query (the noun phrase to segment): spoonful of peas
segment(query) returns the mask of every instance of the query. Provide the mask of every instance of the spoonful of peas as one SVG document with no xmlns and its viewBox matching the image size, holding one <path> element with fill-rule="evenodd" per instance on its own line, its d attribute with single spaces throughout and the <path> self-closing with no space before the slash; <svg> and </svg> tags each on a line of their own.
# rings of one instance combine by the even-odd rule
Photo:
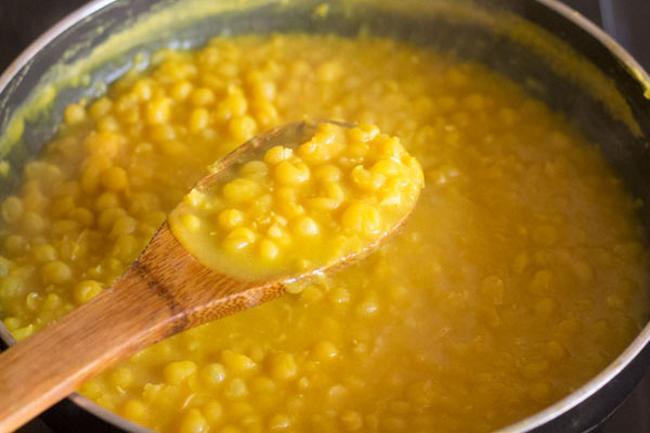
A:
<svg viewBox="0 0 650 433">
<path fill-rule="evenodd" d="M 288 286 L 315 275 L 337 270 L 372 252 L 404 222 L 416 204 L 423 182 L 422 171 L 417 161 L 405 151 L 398 139 L 381 133 L 377 127 L 369 125 L 355 126 L 333 121 L 293 123 L 254 138 L 211 166 L 210 171 L 171 213 L 142 253 L 110 288 L 59 321 L 0 355 L 0 433 L 9 433 L 72 392 L 82 383 L 106 367 L 157 341 L 192 327 L 257 305 L 280 296 Z"/>
</svg>

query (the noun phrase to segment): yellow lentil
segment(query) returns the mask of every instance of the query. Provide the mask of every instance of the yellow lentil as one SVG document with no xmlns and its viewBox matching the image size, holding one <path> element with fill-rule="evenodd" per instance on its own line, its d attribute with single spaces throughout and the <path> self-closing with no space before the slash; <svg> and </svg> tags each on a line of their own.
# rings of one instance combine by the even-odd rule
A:
<svg viewBox="0 0 650 433">
<path fill-rule="evenodd" d="M 13 223 L 17 222 L 22 215 L 24 209 L 22 201 L 18 198 L 14 196 L 6 198 L 2 205 L 1 211 L 4 219 L 8 223 Z"/>
<path fill-rule="evenodd" d="M 86 113 L 84 107 L 78 104 L 72 104 L 65 108 L 64 116 L 64 120 L 66 124 L 71 125 L 76 125 L 84 121 L 86 117 Z"/>
<path fill-rule="evenodd" d="M 166 381 L 172 384 L 180 384 L 196 372 L 197 368 L 196 364 L 191 361 L 179 361 L 168 364 L 164 369 L 163 373 Z"/>
<path fill-rule="evenodd" d="M 87 302 L 91 299 L 99 294 L 102 290 L 102 285 L 100 282 L 92 280 L 85 280 L 80 282 L 75 286 L 74 291 L 74 297 L 77 303 L 81 304 Z"/>
<path fill-rule="evenodd" d="M 109 168 L 102 173 L 101 178 L 101 182 L 104 187 L 109 190 L 117 191 L 126 189 L 128 182 L 127 173 L 123 168 L 114 166 Z"/>
<path fill-rule="evenodd" d="M 43 265 L 41 271 L 44 282 L 48 283 L 59 284 L 65 283 L 69 281 L 72 277 L 72 271 L 70 267 L 65 263 L 61 261 L 53 261 Z"/>
</svg>

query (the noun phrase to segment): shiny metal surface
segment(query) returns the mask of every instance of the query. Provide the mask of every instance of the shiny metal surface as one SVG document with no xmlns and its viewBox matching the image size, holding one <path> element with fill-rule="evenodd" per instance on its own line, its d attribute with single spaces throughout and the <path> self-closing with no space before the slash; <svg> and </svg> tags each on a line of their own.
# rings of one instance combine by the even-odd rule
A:
<svg viewBox="0 0 650 433">
<path fill-rule="evenodd" d="M 545 431 L 583 431 L 606 417 L 623 399 L 645 371 L 650 355 L 647 344 L 650 339 L 650 327 L 646 326 L 644 330 L 616 360 L 596 377 L 572 394 L 544 410 L 501 431 L 508 432 Z M 100 24 L 108 16 L 123 13 L 129 2 L 121 0 L 96 0 L 67 17 L 33 43 L 0 77 L 0 130 L 5 126 L 9 115 L 19 102 L 12 90 L 19 87 L 29 74 L 42 75 L 45 70 L 33 72 L 41 67 L 35 59 L 73 31 L 81 23 L 95 22 Z M 510 5 L 515 13 L 526 15 L 530 8 L 534 11 L 541 8 L 553 18 L 557 17 L 559 26 L 571 26 L 589 35 L 592 40 L 597 42 L 617 61 L 629 71 L 635 71 L 636 76 L 614 77 L 626 83 L 626 88 L 632 88 L 635 80 L 650 82 L 648 75 L 628 53 L 602 31 L 575 11 L 555 0 L 513 0 L 504 3 Z M 116 415 L 105 410 L 78 394 L 73 394 L 59 411 L 63 412 L 73 407 L 96 417 L 104 422 L 105 426 L 92 431 L 112 431 L 110 425 L 129 432 L 145 433 L 149 431 L 127 421 Z M 13 344 L 13 339 L 0 323 L 0 338 L 8 344 Z M 650 109 L 646 104 L 645 111 L 638 115 L 642 122 L 650 118 Z M 645 193 L 650 193 L 647 184 L 637 185 Z M 144 10 L 144 1 L 132 1 Z M 646 131 L 650 131 L 650 124 L 644 124 Z"/>
</svg>

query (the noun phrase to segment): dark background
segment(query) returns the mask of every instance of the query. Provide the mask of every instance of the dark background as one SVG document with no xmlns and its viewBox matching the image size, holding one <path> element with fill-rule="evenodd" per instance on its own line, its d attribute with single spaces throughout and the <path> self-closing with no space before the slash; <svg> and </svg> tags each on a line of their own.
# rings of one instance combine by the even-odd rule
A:
<svg viewBox="0 0 650 433">
<path fill-rule="evenodd" d="M 0 69 L 4 69 L 21 50 L 54 23 L 71 11 L 86 3 L 88 0 L 0 0 Z M 643 64 L 646 69 L 650 69 L 650 0 L 562 0 L 567 4 L 575 8 L 597 24 L 604 28 L 621 43 Z"/>
<path fill-rule="evenodd" d="M 86 0 L 0 0 L 0 70 L 4 70 L 17 55 L 30 43 L 52 25 L 67 14 L 86 3 Z M 567 4 L 573 7 L 598 25 L 602 27 L 630 51 L 633 56 L 648 70 L 650 70 L 650 0 L 562 0 Z M 616 415 L 603 427 L 603 433 L 650 433 L 650 374 L 645 379 Z M 52 433 L 38 420 L 23 429 L 18 433 Z M 60 433 L 79 433 L 77 432 L 56 432 Z"/>
</svg>

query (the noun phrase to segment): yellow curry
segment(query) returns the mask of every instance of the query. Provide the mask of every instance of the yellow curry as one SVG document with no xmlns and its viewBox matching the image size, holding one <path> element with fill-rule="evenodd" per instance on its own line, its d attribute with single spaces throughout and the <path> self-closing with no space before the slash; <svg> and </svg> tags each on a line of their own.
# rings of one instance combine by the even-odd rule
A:
<svg viewBox="0 0 650 433">
<path fill-rule="evenodd" d="M 566 121 L 512 83 L 478 65 L 461 63 L 422 49 L 383 39 L 347 39 L 331 36 L 218 37 L 196 52 L 166 52 L 149 72 L 125 76 L 101 99 L 68 107 L 60 134 L 37 160 L 25 165 L 23 186 L 1 206 L 0 317 L 19 340 L 104 290 L 131 262 L 169 213 L 204 173 L 208 164 L 259 132 L 306 116 L 373 124 L 397 138 L 421 164 L 426 185 L 403 231 L 371 256 L 336 275 L 305 286 L 276 301 L 181 334 L 150 347 L 84 385 L 80 391 L 104 407 L 162 433 L 347 432 L 471 433 L 491 431 L 538 411 L 582 385 L 615 358 L 647 321 L 647 256 L 639 223 L 634 216 L 635 204 L 597 150 L 574 131 Z"/>
</svg>

